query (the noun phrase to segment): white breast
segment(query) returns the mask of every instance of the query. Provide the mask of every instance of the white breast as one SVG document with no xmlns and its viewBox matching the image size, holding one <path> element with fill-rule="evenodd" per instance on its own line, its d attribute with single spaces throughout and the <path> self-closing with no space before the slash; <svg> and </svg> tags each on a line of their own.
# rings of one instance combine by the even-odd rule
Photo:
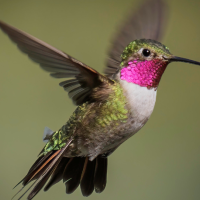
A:
<svg viewBox="0 0 200 200">
<path fill-rule="evenodd" d="M 137 132 L 147 121 L 152 113 L 155 105 L 156 99 L 156 95 L 157 91 L 154 88 L 150 89 L 145 88 L 147 87 L 142 87 L 136 84 L 128 82 L 124 80 L 120 80 L 120 83 L 123 88 L 125 96 L 126 96 L 128 104 L 128 109 L 130 109 L 132 121 L 134 121 L 133 126 L 134 131 L 132 132 Z"/>
</svg>

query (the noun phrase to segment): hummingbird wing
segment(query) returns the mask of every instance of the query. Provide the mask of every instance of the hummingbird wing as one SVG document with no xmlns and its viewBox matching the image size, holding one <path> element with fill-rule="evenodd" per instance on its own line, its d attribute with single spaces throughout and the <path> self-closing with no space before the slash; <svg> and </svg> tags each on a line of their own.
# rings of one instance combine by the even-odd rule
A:
<svg viewBox="0 0 200 200">
<path fill-rule="evenodd" d="M 69 96 L 73 101 L 77 105 L 79 105 L 90 99 L 93 89 L 99 86 L 105 82 L 112 84 L 114 83 L 113 81 L 97 72 L 97 71 L 91 68 L 85 64 L 79 61 L 67 54 L 34 37 L 5 23 L 0 21 L 0 27 L 10 38 L 14 42 L 15 42 L 20 50 L 28 55 L 34 62 L 39 63 L 42 69 L 49 72 L 52 77 L 57 78 L 71 78 L 67 80 L 60 83 L 60 87 L 61 86 L 68 92 Z"/>
<path fill-rule="evenodd" d="M 166 25 L 167 5 L 161 0 L 146 0 L 136 12 L 130 14 L 129 18 L 123 23 L 118 32 L 112 41 L 111 48 L 108 54 L 108 58 L 106 64 L 105 73 L 108 77 L 112 77 L 113 74 L 117 73 L 120 68 L 121 55 L 126 46 L 131 42 L 137 39 L 150 39 L 160 41 L 163 34 L 163 30 Z"/>
</svg>

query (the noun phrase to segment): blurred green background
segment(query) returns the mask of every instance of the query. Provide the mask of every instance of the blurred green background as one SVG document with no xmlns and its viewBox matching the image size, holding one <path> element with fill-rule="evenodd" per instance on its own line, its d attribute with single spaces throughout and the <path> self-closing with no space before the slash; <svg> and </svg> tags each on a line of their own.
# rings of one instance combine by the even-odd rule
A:
<svg viewBox="0 0 200 200">
<path fill-rule="evenodd" d="M 156 106 L 151 118 L 141 131 L 122 145 L 109 157 L 108 182 L 105 191 L 101 194 L 94 193 L 87 199 L 113 199 L 118 200 L 122 199 L 149 200 L 200 200 L 200 194 L 200 81 L 200 67 L 183 63 L 172 63 L 168 67 L 159 86 Z M 17 49 L 4 34 L 0 31 L 0 143 L 1 153 L 0 176 L 0 200 L 10 199 L 19 189 L 12 190 L 14 185 L 21 180 L 35 160 L 37 155 L 43 146 L 42 138 L 44 127 L 47 126 L 54 130 L 60 128 L 68 119 L 75 107 L 62 88 L 58 86 L 59 81 L 51 78 Z M 55 1 L 51 0 L 0 0 L 0 19 L 41 39 L 102 72 L 110 39 L 116 28 L 134 5 L 136 10 L 140 0 L 59 0 Z M 168 1 L 170 10 L 169 23 L 163 43 L 169 47 L 171 52 L 176 55 L 200 61 L 200 27 L 199 23 L 200 15 L 200 0 L 182 0 L 180 1 Z M 61 182 L 52 188 L 47 193 L 41 192 L 34 198 L 43 200 L 68 199 L 79 200 L 83 198 L 79 189 L 70 196 L 65 194 L 65 186 Z"/>
</svg>

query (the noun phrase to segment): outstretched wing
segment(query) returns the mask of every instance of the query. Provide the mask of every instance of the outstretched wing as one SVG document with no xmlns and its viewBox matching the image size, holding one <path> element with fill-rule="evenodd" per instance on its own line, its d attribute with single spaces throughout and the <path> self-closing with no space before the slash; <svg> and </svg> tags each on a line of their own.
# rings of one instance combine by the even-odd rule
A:
<svg viewBox="0 0 200 200">
<path fill-rule="evenodd" d="M 165 3 L 161 0 L 146 0 L 137 11 L 130 15 L 130 16 L 123 24 L 120 28 L 117 34 L 112 42 L 111 48 L 108 54 L 107 66 L 105 70 L 105 74 L 109 77 L 110 77 L 118 71 L 120 67 L 121 57 L 120 57 L 123 51 L 128 44 L 133 41 L 137 39 L 150 39 L 158 41 L 162 38 L 163 29 L 166 25 L 165 20 L 166 22 L 167 7 Z"/>
<path fill-rule="evenodd" d="M 69 93 L 69 97 L 72 98 L 73 102 L 77 105 L 79 105 L 88 100 L 89 100 L 93 89 L 101 85 L 105 81 L 109 83 L 113 84 L 113 81 L 106 77 L 100 74 L 95 70 L 91 68 L 85 64 L 81 62 L 59 50 L 36 38 L 5 23 L 0 21 L 0 28 L 9 36 L 11 40 L 15 42 L 20 50 L 25 53 L 34 61 L 40 64 L 41 68 L 49 72 L 52 77 L 59 78 L 71 78 L 67 80 L 60 83 L 60 85 Z"/>
</svg>

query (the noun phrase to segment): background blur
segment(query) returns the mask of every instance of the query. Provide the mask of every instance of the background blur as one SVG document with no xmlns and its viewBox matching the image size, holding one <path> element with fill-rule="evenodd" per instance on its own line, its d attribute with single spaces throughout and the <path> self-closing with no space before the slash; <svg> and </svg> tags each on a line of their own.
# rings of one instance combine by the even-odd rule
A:
<svg viewBox="0 0 200 200">
<path fill-rule="evenodd" d="M 88 199 L 118 200 L 122 199 L 149 200 L 200 200 L 200 194 L 200 89 L 200 67 L 183 63 L 172 63 L 168 67 L 162 78 L 158 91 L 157 102 L 151 118 L 141 131 L 122 145 L 109 159 L 108 182 L 105 191 L 101 194 L 93 193 Z M 12 191 L 13 186 L 21 180 L 35 160 L 37 155 L 43 146 L 42 138 L 44 127 L 47 126 L 54 130 L 60 128 L 68 119 L 75 108 L 68 96 L 58 85 L 59 81 L 51 78 L 35 64 L 19 51 L 6 35 L 0 32 L 0 151 L 1 158 L 0 169 L 0 200 L 10 199 L 20 187 Z M 7 0 L 0 0 L 0 19 L 41 39 L 102 72 L 110 39 L 116 28 L 134 5 L 133 11 L 138 7 L 140 0 L 58 0 L 36 0 L 32 1 L 22 0 L 15 1 Z M 168 1 L 170 9 L 169 24 L 163 43 L 169 47 L 171 52 L 178 56 L 200 61 L 200 27 L 199 23 L 200 15 L 200 0 L 181 0 L 179 1 Z M 84 199 L 79 189 L 70 196 L 65 194 L 65 186 L 61 182 L 50 189 L 47 193 L 41 192 L 34 198 L 43 200 L 68 199 L 79 200 Z"/>
</svg>

